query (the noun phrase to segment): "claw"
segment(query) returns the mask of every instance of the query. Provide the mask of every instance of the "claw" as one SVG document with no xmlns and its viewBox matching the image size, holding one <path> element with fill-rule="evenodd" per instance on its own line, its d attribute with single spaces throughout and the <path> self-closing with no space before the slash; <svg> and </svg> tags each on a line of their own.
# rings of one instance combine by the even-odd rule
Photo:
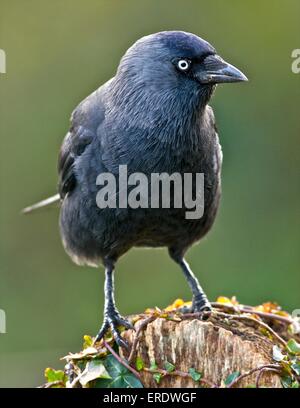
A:
<svg viewBox="0 0 300 408">
<path fill-rule="evenodd" d="M 128 329 L 130 329 L 135 331 L 135 327 L 127 320 L 120 316 L 118 316 L 118 320 L 119 324 L 123 326 Z"/>
<path fill-rule="evenodd" d="M 201 299 L 200 301 L 196 301 L 193 297 L 192 307 L 184 306 L 179 309 L 181 313 L 185 314 L 186 313 L 196 313 L 211 312 L 212 310 L 212 308 L 209 302 L 205 299 L 206 300 Z M 207 313 L 205 313 L 202 319 L 208 318 L 207 317 Z"/>
<path fill-rule="evenodd" d="M 134 329 L 133 325 L 128 321 L 121 316 L 117 311 L 105 313 L 104 321 L 95 339 L 95 343 L 101 340 L 105 335 L 109 329 L 110 329 L 113 336 L 118 346 L 129 350 L 129 345 L 125 339 L 123 339 L 118 329 L 119 326 L 123 326 L 128 329 Z"/>
</svg>

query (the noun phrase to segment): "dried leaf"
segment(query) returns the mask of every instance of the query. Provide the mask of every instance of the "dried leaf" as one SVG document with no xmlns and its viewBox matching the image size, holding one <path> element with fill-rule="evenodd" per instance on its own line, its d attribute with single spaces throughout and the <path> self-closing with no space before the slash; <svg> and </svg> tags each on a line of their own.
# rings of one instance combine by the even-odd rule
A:
<svg viewBox="0 0 300 408">
<path fill-rule="evenodd" d="M 79 360 L 90 357 L 90 358 L 94 357 L 98 355 L 100 356 L 101 355 L 105 352 L 106 354 L 106 349 L 103 349 L 99 350 L 94 347 L 87 347 L 87 348 L 77 353 L 70 353 L 66 356 L 61 359 L 70 360 Z"/>
<path fill-rule="evenodd" d="M 234 306 L 240 305 L 239 304 L 239 303 L 234 295 L 230 300 L 228 297 L 220 296 L 217 298 L 217 303 L 228 304 Z"/>
<path fill-rule="evenodd" d="M 280 348 L 276 345 L 274 345 L 273 348 L 273 359 L 278 362 L 282 361 L 283 360 L 285 356 L 282 353 Z"/>
</svg>

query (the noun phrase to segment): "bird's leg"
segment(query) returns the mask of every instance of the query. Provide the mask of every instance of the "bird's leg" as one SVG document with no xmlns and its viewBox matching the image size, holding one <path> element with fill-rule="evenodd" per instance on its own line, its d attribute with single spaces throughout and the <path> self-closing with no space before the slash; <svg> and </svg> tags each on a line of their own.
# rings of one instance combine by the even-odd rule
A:
<svg viewBox="0 0 300 408">
<path fill-rule="evenodd" d="M 105 297 L 104 316 L 104 320 L 102 326 L 99 331 L 96 337 L 95 342 L 96 342 L 103 338 L 107 331 L 111 329 L 112 334 L 117 344 L 122 347 L 128 348 L 126 341 L 122 338 L 118 329 L 118 326 L 123 326 L 127 328 L 134 329 L 131 323 L 121 316 L 117 309 L 115 305 L 114 294 L 114 281 L 113 277 L 114 271 L 114 263 L 110 260 L 105 260 L 105 278 L 104 293 Z"/>
<path fill-rule="evenodd" d="M 183 312 L 196 312 L 211 311 L 211 307 L 210 303 L 207 298 L 207 297 L 195 276 L 183 256 L 169 249 L 169 253 L 171 257 L 181 268 L 184 274 L 191 289 L 193 296 L 192 305 L 191 309 L 186 310 L 188 308 L 183 309 Z"/>
</svg>

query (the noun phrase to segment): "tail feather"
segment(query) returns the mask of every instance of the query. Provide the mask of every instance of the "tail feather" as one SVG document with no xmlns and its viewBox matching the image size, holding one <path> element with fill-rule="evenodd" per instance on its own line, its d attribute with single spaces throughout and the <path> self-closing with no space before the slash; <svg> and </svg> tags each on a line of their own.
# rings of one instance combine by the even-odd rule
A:
<svg viewBox="0 0 300 408">
<path fill-rule="evenodd" d="M 55 203 L 60 201 L 60 196 L 61 195 L 57 194 L 53 196 L 43 200 L 28 207 L 24 208 L 20 213 L 27 214 L 33 211 L 44 207 Z"/>
</svg>

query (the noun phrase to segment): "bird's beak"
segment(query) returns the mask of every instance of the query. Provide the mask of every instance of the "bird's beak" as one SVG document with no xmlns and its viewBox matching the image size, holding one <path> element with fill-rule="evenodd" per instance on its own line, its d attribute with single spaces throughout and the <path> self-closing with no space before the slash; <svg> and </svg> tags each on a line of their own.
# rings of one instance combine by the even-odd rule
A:
<svg viewBox="0 0 300 408">
<path fill-rule="evenodd" d="M 206 57 L 201 65 L 201 70 L 197 74 L 197 78 L 200 83 L 207 84 L 230 83 L 237 82 L 241 82 L 248 81 L 248 78 L 238 69 L 232 65 L 224 61 L 220 56 L 216 55 L 210 55 Z"/>
</svg>

